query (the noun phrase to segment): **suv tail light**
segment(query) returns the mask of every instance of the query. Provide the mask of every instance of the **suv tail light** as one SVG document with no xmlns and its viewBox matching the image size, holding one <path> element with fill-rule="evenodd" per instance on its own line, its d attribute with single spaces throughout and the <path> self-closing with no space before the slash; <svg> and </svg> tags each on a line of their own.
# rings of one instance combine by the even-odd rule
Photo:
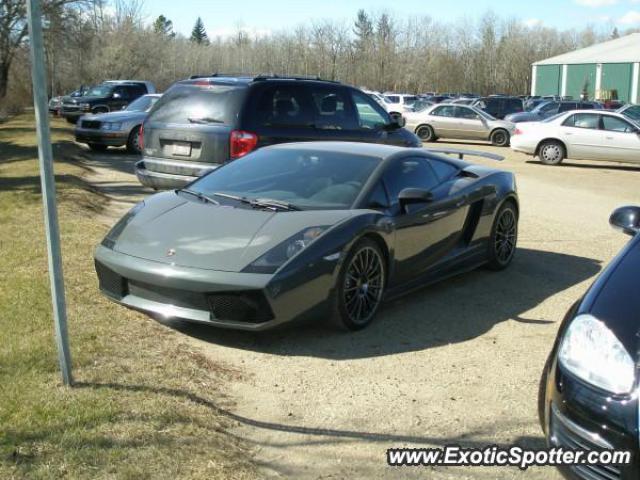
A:
<svg viewBox="0 0 640 480">
<path fill-rule="evenodd" d="M 236 159 L 246 155 L 256 148 L 258 141 L 258 136 L 254 133 L 238 130 L 233 130 L 230 135 L 230 159 Z"/>
<path fill-rule="evenodd" d="M 139 134 L 139 147 L 141 151 L 144 149 L 144 124 L 142 124 L 140 125 Z"/>
</svg>

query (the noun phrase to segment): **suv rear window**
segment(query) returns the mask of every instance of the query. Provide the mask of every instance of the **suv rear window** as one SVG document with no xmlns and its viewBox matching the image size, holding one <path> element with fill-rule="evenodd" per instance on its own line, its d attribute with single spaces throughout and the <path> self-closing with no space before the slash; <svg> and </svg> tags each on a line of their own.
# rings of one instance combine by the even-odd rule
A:
<svg viewBox="0 0 640 480">
<path fill-rule="evenodd" d="M 241 103 L 246 91 L 246 86 L 216 84 L 208 85 L 178 84 L 169 89 L 154 106 L 149 115 L 149 122 L 184 124 L 221 124 L 230 125 L 234 123 L 237 118 Z"/>
</svg>

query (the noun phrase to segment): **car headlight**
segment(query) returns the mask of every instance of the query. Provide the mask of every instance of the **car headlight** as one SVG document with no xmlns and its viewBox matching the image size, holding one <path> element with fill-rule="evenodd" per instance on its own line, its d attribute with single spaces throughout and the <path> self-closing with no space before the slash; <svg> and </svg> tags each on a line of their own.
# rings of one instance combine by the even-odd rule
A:
<svg viewBox="0 0 640 480">
<path fill-rule="evenodd" d="M 322 234 L 329 226 L 313 226 L 305 229 L 276 246 L 263 255 L 246 267 L 243 271 L 245 273 L 274 273 L 277 269 L 304 249 Z"/>
<path fill-rule="evenodd" d="M 104 130 L 113 131 L 117 131 L 121 129 L 122 125 L 122 123 L 116 123 L 106 122 L 101 125 L 101 128 Z"/>
<path fill-rule="evenodd" d="M 130 210 L 115 224 L 102 241 L 100 244 L 110 249 L 114 248 L 116 242 L 126 227 L 130 222 L 144 206 L 144 200 L 136 205 Z"/>
<path fill-rule="evenodd" d="M 601 321 L 589 314 L 581 314 L 574 319 L 564 335 L 559 352 L 559 360 L 562 366 L 575 375 L 589 383 L 608 391 L 617 394 L 630 393 L 635 383 L 635 363 L 625 348 L 609 328 Z"/>
</svg>

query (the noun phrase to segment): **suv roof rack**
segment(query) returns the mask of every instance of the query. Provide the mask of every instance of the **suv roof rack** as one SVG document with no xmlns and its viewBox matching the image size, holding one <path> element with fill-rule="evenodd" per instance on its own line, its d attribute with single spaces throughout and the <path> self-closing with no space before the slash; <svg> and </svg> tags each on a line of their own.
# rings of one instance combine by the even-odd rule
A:
<svg viewBox="0 0 640 480">
<path fill-rule="evenodd" d="M 341 83 L 335 80 L 330 80 L 324 79 L 318 76 L 308 75 L 281 75 L 275 74 L 269 73 L 271 74 L 261 74 L 254 77 L 254 81 L 262 81 L 275 79 L 294 80 L 310 80 L 327 82 L 334 83 Z"/>
</svg>

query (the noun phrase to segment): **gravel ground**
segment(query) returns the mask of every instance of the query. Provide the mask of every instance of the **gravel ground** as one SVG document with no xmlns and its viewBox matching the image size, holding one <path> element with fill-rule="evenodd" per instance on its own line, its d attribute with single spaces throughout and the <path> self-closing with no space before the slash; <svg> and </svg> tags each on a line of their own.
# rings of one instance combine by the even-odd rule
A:
<svg viewBox="0 0 640 480">
<path fill-rule="evenodd" d="M 245 372 L 242 380 L 227 386 L 236 401 L 237 434 L 255 445 L 255 461 L 261 465 L 265 477 L 308 479 L 366 478 L 503 479 L 515 478 L 552 479 L 560 478 L 552 468 L 536 468 L 523 472 L 515 468 L 393 468 L 386 466 L 386 448 L 403 446 L 436 447 L 452 444 L 467 446 L 503 445 L 544 446 L 536 410 L 537 387 L 541 370 L 565 311 L 582 294 L 603 267 L 625 243 L 626 237 L 608 227 L 608 216 L 616 206 L 640 202 L 640 168 L 606 163 L 569 162 L 559 167 L 546 167 L 523 155 L 486 145 L 457 143 L 451 145 L 496 152 L 508 157 L 500 166 L 516 173 L 521 204 L 519 249 L 511 267 L 505 272 L 476 271 L 418 291 L 384 307 L 374 324 L 362 332 L 342 334 L 322 325 L 307 325 L 262 335 L 219 330 L 176 322 L 167 324 L 188 336 L 211 359 Z M 88 162 L 97 169 L 91 181 L 115 197 L 114 217 L 133 201 L 148 192 L 140 188 L 131 173 L 133 158 L 116 151 L 98 155 L 87 152 Z M 476 162 L 496 166 L 489 159 Z"/>
</svg>

